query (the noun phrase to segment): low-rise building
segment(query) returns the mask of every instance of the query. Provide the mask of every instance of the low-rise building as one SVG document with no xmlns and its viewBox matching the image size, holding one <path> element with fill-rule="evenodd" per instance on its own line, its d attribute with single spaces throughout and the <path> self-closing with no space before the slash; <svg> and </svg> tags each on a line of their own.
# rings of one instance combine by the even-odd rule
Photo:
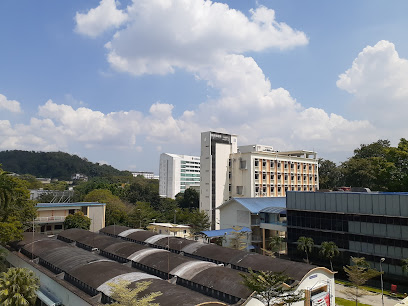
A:
<svg viewBox="0 0 408 306">
<path fill-rule="evenodd" d="M 185 238 L 192 237 L 192 229 L 191 227 L 187 225 L 183 225 L 168 223 L 150 223 L 148 227 L 148 229 L 149 229 L 154 232 L 160 234 L 164 234 L 171 235 L 177 237 Z"/>
<path fill-rule="evenodd" d="M 79 211 L 83 212 L 85 216 L 89 217 L 91 221 L 90 231 L 96 232 L 105 226 L 105 215 L 106 205 L 105 203 L 91 202 L 79 202 L 75 203 L 39 203 L 36 205 L 37 211 L 37 217 L 34 221 L 36 228 L 36 232 L 52 234 L 58 233 L 60 231 L 64 230 L 64 222 L 66 217 L 71 214 L 74 214 Z"/>
</svg>

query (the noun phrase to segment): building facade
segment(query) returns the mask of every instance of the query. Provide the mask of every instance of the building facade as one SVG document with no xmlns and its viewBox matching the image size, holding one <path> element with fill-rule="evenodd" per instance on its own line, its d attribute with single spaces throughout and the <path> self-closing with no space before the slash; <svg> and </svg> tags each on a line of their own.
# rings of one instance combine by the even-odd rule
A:
<svg viewBox="0 0 408 306">
<path fill-rule="evenodd" d="M 134 177 L 141 176 L 145 177 L 147 179 L 155 179 L 156 177 L 153 172 L 139 171 L 135 172 L 132 172 L 132 176 Z"/>
<path fill-rule="evenodd" d="M 200 209 L 206 212 L 210 219 L 211 225 L 211 229 L 220 229 L 219 211 L 217 211 L 217 207 L 230 198 L 228 196 L 229 185 L 228 170 L 230 154 L 237 152 L 237 136 L 233 135 L 213 132 L 210 131 L 201 133 L 201 165 L 200 204 Z"/>
<path fill-rule="evenodd" d="M 408 193 L 345 192 L 288 192 L 287 199 L 288 239 L 288 252 L 290 257 L 300 259 L 301 255 L 296 250 L 296 241 L 301 236 L 312 237 L 317 248 L 324 241 L 334 241 L 342 253 L 333 262 L 341 272 L 342 266 L 350 264 L 350 256 L 366 258 L 375 269 L 384 271 L 384 280 L 407 285 L 407 274 L 402 271 L 401 264 L 401 259 L 408 258 Z M 318 255 L 312 261 L 319 261 Z M 381 258 L 385 259 L 380 267 Z"/>
<path fill-rule="evenodd" d="M 90 231 L 96 232 L 105 227 L 105 219 L 106 205 L 105 203 L 89 202 L 80 202 L 76 203 L 39 203 L 36 205 L 37 211 L 37 217 L 34 221 L 36 228 L 36 232 L 39 232 L 49 234 L 55 234 L 65 229 L 63 225 L 66 217 L 79 211 L 83 212 L 85 216 L 89 217 L 91 220 Z"/>
<path fill-rule="evenodd" d="M 201 137 L 201 174 L 200 209 L 209 213 L 212 229 L 219 229 L 220 220 L 217 208 L 223 203 L 234 197 L 285 197 L 287 191 L 317 191 L 319 186 L 318 171 L 318 162 L 316 152 L 303 150 L 295 151 L 279 152 L 275 150 L 271 146 L 257 145 L 237 146 L 237 136 L 212 132 L 202 132 Z"/>
<path fill-rule="evenodd" d="M 171 154 L 167 153 L 163 153 L 160 155 L 159 178 L 159 193 L 161 197 L 173 198 L 174 199 L 177 194 L 184 191 L 189 188 L 199 189 L 200 183 L 200 157 L 194 156 Z"/>
</svg>

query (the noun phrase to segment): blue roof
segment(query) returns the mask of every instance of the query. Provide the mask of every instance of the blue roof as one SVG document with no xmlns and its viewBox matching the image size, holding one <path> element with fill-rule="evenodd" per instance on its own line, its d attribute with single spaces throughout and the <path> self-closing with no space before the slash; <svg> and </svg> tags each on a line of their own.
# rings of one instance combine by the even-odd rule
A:
<svg viewBox="0 0 408 306">
<path fill-rule="evenodd" d="M 286 197 L 267 197 L 245 198 L 240 198 L 236 197 L 222 204 L 219 208 L 220 208 L 233 202 L 234 201 L 238 202 L 240 204 L 246 208 L 252 213 L 256 214 L 267 208 L 285 208 L 286 210 Z"/>
<path fill-rule="evenodd" d="M 38 208 L 43 208 L 62 207 L 71 207 L 76 206 L 74 207 L 81 206 L 89 206 L 102 205 L 106 205 L 105 203 L 91 202 L 76 202 L 74 203 L 39 203 L 35 206 Z"/>
<path fill-rule="evenodd" d="M 250 231 L 252 230 L 247 227 L 243 227 L 242 229 L 238 230 L 231 228 L 216 230 L 205 231 L 199 232 L 210 238 L 217 237 L 221 237 L 227 234 L 233 233 L 236 232 L 252 232 Z"/>
</svg>

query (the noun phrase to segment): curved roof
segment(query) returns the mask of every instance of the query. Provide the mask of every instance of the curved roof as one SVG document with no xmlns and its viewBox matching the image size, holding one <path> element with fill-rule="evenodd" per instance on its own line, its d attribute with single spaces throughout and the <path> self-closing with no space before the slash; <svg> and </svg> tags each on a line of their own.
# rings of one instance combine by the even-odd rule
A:
<svg viewBox="0 0 408 306">
<path fill-rule="evenodd" d="M 128 258 L 128 257 L 136 252 L 141 251 L 139 250 L 149 249 L 149 247 L 131 242 L 125 241 L 121 241 L 123 242 L 118 242 L 114 244 L 110 245 L 105 248 L 104 247 L 104 251 L 115 254 L 116 255 L 121 257 Z"/>
<path fill-rule="evenodd" d="M 51 239 L 46 237 L 45 238 L 41 240 L 37 240 L 33 242 L 25 244 L 22 248 L 23 249 L 37 257 L 42 257 L 43 254 L 45 254 L 50 251 L 63 247 L 67 247 L 67 244 L 61 241 L 55 239 Z"/>
<path fill-rule="evenodd" d="M 155 236 L 160 235 L 150 231 L 145 231 L 145 230 L 143 231 L 139 231 L 131 233 L 130 234 L 126 236 L 126 238 L 131 239 L 137 241 L 144 242 L 149 238 L 153 236 Z"/>
<path fill-rule="evenodd" d="M 117 235 L 122 232 L 128 229 L 130 229 L 129 227 L 117 225 L 112 225 L 108 226 L 99 230 L 99 232 L 100 232 L 113 235 Z"/>
<path fill-rule="evenodd" d="M 193 240 L 189 240 L 177 237 L 171 237 L 169 238 L 163 238 L 155 242 L 155 246 L 156 245 L 160 247 L 167 248 L 169 244 L 171 250 L 183 251 L 181 250 L 186 246 L 196 242 Z"/>
</svg>

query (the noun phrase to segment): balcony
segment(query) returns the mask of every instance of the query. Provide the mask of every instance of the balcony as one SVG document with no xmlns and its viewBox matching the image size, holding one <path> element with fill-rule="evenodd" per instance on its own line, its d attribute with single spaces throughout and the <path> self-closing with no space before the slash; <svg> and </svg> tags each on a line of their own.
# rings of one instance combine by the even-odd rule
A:
<svg viewBox="0 0 408 306">
<path fill-rule="evenodd" d="M 64 216 L 52 216 L 48 217 L 38 217 L 33 221 L 38 224 L 41 223 L 51 223 L 64 222 L 64 221 L 66 217 Z"/>
</svg>

